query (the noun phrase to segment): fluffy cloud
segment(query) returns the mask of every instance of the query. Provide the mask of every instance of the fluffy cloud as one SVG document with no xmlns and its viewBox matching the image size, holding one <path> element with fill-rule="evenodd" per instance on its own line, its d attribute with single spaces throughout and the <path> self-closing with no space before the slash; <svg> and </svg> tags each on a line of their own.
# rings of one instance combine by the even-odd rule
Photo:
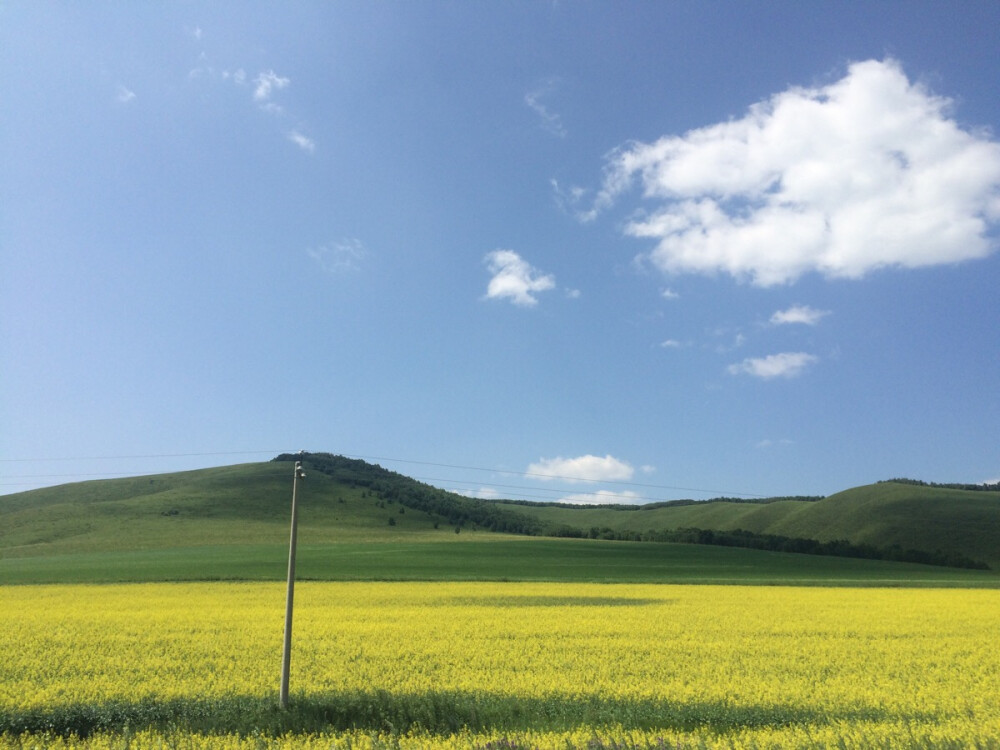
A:
<svg viewBox="0 0 1000 750">
<path fill-rule="evenodd" d="M 806 367 L 818 361 L 818 357 L 802 352 L 787 352 L 767 356 L 762 358 L 748 358 L 739 363 L 730 365 L 728 369 L 731 374 L 747 374 L 764 379 L 770 379 L 778 377 L 792 378 L 802 373 Z"/>
<path fill-rule="evenodd" d="M 571 504 L 605 505 L 606 504 L 641 504 L 645 500 L 636 493 L 630 491 L 616 492 L 602 490 L 594 493 L 585 493 L 569 495 L 560 498 L 559 502 Z"/>
<path fill-rule="evenodd" d="M 537 304 L 536 293 L 552 289 L 556 286 L 552 275 L 544 275 L 525 261 L 514 251 L 500 249 L 487 254 L 485 260 L 489 270 L 493 275 L 488 285 L 486 297 L 490 299 L 508 299 L 516 305 L 529 307 Z"/>
<path fill-rule="evenodd" d="M 601 457 L 588 454 L 574 458 L 561 458 L 542 459 L 528 466 L 527 473 L 543 480 L 559 478 L 570 481 L 618 481 L 631 479 L 634 473 L 633 466 L 610 455 Z"/>
<path fill-rule="evenodd" d="M 908 80 L 897 61 L 869 61 L 852 64 L 843 79 L 817 88 L 793 88 L 754 105 L 744 117 L 646 143 L 630 143 L 613 152 L 606 166 L 605 180 L 591 210 L 579 216 L 589 220 L 639 179 L 645 197 L 659 205 L 625 225 L 627 234 L 657 242 L 649 260 L 664 272 L 727 273 L 761 286 L 788 283 L 811 271 L 831 277 L 858 278 L 881 266 L 920 267 L 984 257 L 996 248 L 988 233 L 1000 218 L 1000 145 L 982 132 L 964 131 L 950 115 L 951 102 Z"/>
<path fill-rule="evenodd" d="M 797 305 L 782 311 L 777 311 L 771 316 L 770 321 L 772 325 L 796 324 L 815 325 L 824 317 L 829 314 L 829 311 L 819 310 L 806 306 Z"/>
</svg>

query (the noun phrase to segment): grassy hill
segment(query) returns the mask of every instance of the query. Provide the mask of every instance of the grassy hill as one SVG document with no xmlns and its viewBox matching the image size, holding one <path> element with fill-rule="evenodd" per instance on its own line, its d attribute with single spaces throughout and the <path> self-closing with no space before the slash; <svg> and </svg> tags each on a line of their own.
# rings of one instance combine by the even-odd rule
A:
<svg viewBox="0 0 1000 750">
<path fill-rule="evenodd" d="M 145 550 L 214 545 L 261 544 L 287 544 L 292 481 L 292 459 L 134 478 L 90 481 L 68 484 L 0 497 L 0 553 L 6 558 L 89 552 Z M 486 533 L 469 513 L 483 504 L 427 486 L 362 462 L 348 462 L 346 467 L 356 473 L 331 476 L 307 461 L 308 475 L 300 493 L 300 541 L 303 545 L 337 542 L 392 541 L 450 538 L 459 524 L 462 532 Z M 439 513 L 417 510 L 399 501 L 425 495 L 446 497 L 460 511 L 452 521 Z M 379 489 L 385 496 L 381 498 L 371 486 L 377 480 L 394 480 L 391 489 Z M 519 512 L 485 508 L 496 517 L 519 517 Z"/>
<path fill-rule="evenodd" d="M 587 537 L 593 529 L 620 532 L 684 528 L 732 530 L 818 539 L 849 539 L 858 543 L 961 550 L 998 568 L 1000 493 L 886 484 L 858 488 L 814 502 L 783 500 L 768 503 L 708 502 L 642 508 L 554 506 L 480 501 L 453 494 L 364 462 L 326 454 L 307 454 L 304 459 L 308 476 L 300 492 L 300 573 L 303 577 L 349 579 L 473 578 L 478 579 L 789 582 L 879 582 L 996 585 L 1000 578 L 995 572 L 959 571 L 877 561 L 827 558 L 701 546 L 539 538 L 572 527 Z M 74 581 L 230 579 L 278 580 L 284 576 L 294 456 L 280 456 L 274 461 L 134 478 L 75 483 L 0 497 L 0 583 Z"/>
<path fill-rule="evenodd" d="M 992 567 L 1000 567 L 1000 493 L 886 482 L 847 490 L 817 501 L 781 500 L 760 503 L 715 501 L 686 504 L 662 504 L 656 507 L 621 508 L 510 504 L 545 524 L 547 528 L 568 527 L 599 535 L 602 529 L 643 534 L 651 530 L 692 528 L 725 531 L 741 529 L 758 534 L 829 541 L 843 539 L 855 544 L 886 548 L 894 546 L 931 552 L 955 553 L 986 562 Z"/>
</svg>

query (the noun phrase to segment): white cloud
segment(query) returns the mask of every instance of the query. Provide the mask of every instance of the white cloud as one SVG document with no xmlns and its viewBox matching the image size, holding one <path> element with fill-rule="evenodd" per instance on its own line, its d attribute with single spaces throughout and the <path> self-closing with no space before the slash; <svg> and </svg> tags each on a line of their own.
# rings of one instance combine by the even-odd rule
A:
<svg viewBox="0 0 1000 750">
<path fill-rule="evenodd" d="M 605 490 L 601 490 L 593 493 L 583 493 L 570 495 L 560 498 L 558 502 L 570 504 L 585 504 L 594 505 L 617 504 L 627 504 L 629 505 L 640 504 L 645 500 L 636 493 L 630 491 L 616 492 Z"/>
<path fill-rule="evenodd" d="M 292 130 L 288 135 L 289 140 L 293 142 L 303 150 L 312 153 L 315 151 L 315 144 L 314 140 L 302 134 L 296 130 Z"/>
<path fill-rule="evenodd" d="M 286 87 L 290 84 L 290 79 L 285 77 L 278 76 L 273 70 L 260 73 L 254 81 L 255 87 L 252 98 L 263 106 L 265 106 L 274 91 L 282 89 Z"/>
<path fill-rule="evenodd" d="M 792 378 L 797 376 L 803 372 L 805 368 L 817 362 L 819 357 L 801 352 L 787 352 L 767 356 L 762 358 L 748 358 L 739 363 L 728 366 L 728 371 L 732 374 L 747 374 L 764 379 L 770 379 L 778 377 Z"/>
<path fill-rule="evenodd" d="M 582 291 L 578 289 L 566 288 L 566 294 L 567 298 L 572 299 L 579 299 L 582 295 Z"/>
<path fill-rule="evenodd" d="M 538 303 L 533 294 L 555 288 L 555 281 L 553 275 L 543 275 L 524 260 L 514 251 L 502 249 L 487 254 L 484 259 L 493 276 L 488 285 L 486 297 L 490 299 L 500 299 L 509 298 L 515 305 L 531 307 Z"/>
<path fill-rule="evenodd" d="M 824 317 L 830 313 L 830 311 L 814 309 L 808 306 L 796 305 L 782 311 L 777 311 L 771 316 L 770 321 L 772 325 L 794 324 L 815 325 Z"/>
<path fill-rule="evenodd" d="M 468 489 L 456 490 L 457 493 L 466 497 L 489 500 L 498 499 L 501 497 L 499 493 L 495 488 L 484 486 L 474 489 Z"/>
<path fill-rule="evenodd" d="M 560 137 L 566 137 L 566 130 L 559 115 L 550 111 L 542 100 L 550 95 L 555 87 L 555 80 L 549 80 L 537 88 L 526 94 L 524 98 L 525 104 L 533 110 L 540 118 L 542 128 L 553 135 Z"/>
<path fill-rule="evenodd" d="M 362 242 L 355 238 L 345 238 L 337 242 L 317 248 L 307 248 L 307 255 L 317 262 L 324 271 L 334 273 L 358 270 L 360 261 L 367 255 L 367 251 Z"/>
<path fill-rule="evenodd" d="M 562 458 L 542 459 L 529 465 L 527 473 L 544 480 L 557 478 L 572 481 L 601 481 L 630 480 L 635 472 L 631 465 L 610 455 L 601 457 L 588 454 L 574 458 Z"/>
<path fill-rule="evenodd" d="M 626 224 L 626 234 L 656 241 L 650 260 L 664 272 L 727 273 L 761 286 L 792 282 L 805 273 L 818 272 L 829 277 L 858 278 L 882 266 L 920 267 L 984 257 L 997 248 L 989 230 L 1000 220 L 1000 145 L 985 133 L 963 130 L 950 115 L 951 101 L 931 94 L 923 85 L 911 83 L 895 60 L 852 63 L 843 79 L 821 87 L 789 89 L 751 107 L 743 118 L 715 124 L 650 143 L 628 143 L 609 156 L 602 188 L 589 211 L 578 215 L 586 221 L 608 206 L 639 178 L 645 197 L 659 205 Z"/>
<path fill-rule="evenodd" d="M 116 95 L 117 101 L 121 103 L 128 103 L 135 99 L 136 97 L 135 93 L 123 85 L 118 85 Z"/>
<path fill-rule="evenodd" d="M 681 296 L 676 292 L 671 289 L 667 288 L 661 292 L 661 296 L 663 299 L 672 300 L 677 299 Z"/>
<path fill-rule="evenodd" d="M 680 341 L 673 339 L 667 339 L 662 341 L 659 346 L 663 348 L 680 348 L 682 345 Z"/>
</svg>

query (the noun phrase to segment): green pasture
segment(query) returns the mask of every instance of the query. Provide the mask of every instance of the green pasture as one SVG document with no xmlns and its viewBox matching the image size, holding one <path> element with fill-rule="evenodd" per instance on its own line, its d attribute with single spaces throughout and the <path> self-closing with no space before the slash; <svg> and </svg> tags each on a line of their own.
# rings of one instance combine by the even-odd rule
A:
<svg viewBox="0 0 1000 750">
<path fill-rule="evenodd" d="M 597 529 L 642 533 L 663 529 L 695 528 L 722 531 L 742 530 L 787 537 L 815 539 L 822 542 L 842 539 L 857 544 L 958 553 L 1000 568 L 1000 493 L 943 488 L 886 482 L 847 490 L 813 502 L 786 500 L 763 503 L 717 501 L 626 509 L 605 506 L 585 507 L 576 506 L 501 504 L 531 516 L 552 527 L 566 527 L 584 530 Z"/>
<path fill-rule="evenodd" d="M 484 502 L 449 493 L 367 463 L 323 454 L 306 456 L 307 477 L 300 491 L 298 576 L 320 580 L 489 580 L 848 585 L 996 586 L 1000 578 L 1000 493 L 885 483 L 852 489 L 815 502 L 784 500 L 766 503 L 713 502 L 643 508 L 559 506 Z M 292 462 L 281 460 L 141 477 L 81 482 L 0 497 L 0 584 L 75 582 L 225 580 L 281 580 L 286 574 Z M 972 571 L 931 566 L 697 545 L 545 537 L 565 528 L 639 532 L 684 528 L 734 530 L 820 540 L 845 539 L 855 543 L 958 552 L 991 563 L 993 571 Z M 498 530 L 525 529 L 535 535 L 502 533 Z"/>
<path fill-rule="evenodd" d="M 302 580 L 531 581 L 671 583 L 709 583 L 751 585 L 924 586 L 1000 587 L 1000 576 L 994 571 L 974 571 L 921 565 L 695 545 L 528 538 L 505 539 L 484 535 L 479 539 L 409 542 L 301 544 L 297 550 L 297 577 Z M 0 584 L 142 582 L 150 581 L 259 580 L 284 580 L 287 568 L 287 543 L 259 545 L 224 545 L 144 550 L 89 552 L 0 559 Z"/>
</svg>

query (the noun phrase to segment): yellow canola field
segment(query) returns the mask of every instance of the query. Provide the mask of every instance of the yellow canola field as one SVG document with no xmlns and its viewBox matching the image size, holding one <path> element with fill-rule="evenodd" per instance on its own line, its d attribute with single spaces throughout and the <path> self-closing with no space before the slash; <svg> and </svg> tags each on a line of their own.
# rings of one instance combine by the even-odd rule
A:
<svg viewBox="0 0 1000 750">
<path fill-rule="evenodd" d="M 225 716 L 278 693 L 284 602 L 284 585 L 213 583 L 0 588 L 0 728 L 0 747 L 224 747 L 481 748 L 503 750 L 524 748 L 709 747 L 1000 747 L 1000 590 L 959 590 L 493 583 L 301 583 L 297 586 L 291 682 L 293 705 L 334 706 L 344 725 L 261 735 L 252 713 L 236 731 Z M 22 717 L 57 715 L 62 708 L 168 704 L 189 717 L 199 705 L 209 728 L 186 729 L 183 722 L 99 730 L 83 739 L 15 729 Z M 225 729 L 212 733 L 213 711 Z"/>
</svg>

